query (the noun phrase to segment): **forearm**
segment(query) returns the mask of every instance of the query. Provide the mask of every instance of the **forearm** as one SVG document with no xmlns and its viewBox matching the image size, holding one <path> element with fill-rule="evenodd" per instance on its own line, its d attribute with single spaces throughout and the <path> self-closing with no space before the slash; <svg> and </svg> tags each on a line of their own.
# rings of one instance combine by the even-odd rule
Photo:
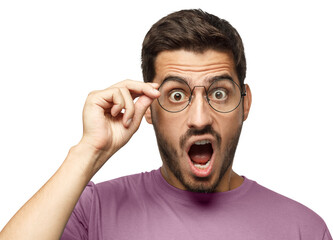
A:
<svg viewBox="0 0 333 240">
<path fill-rule="evenodd" d="M 146 111 L 152 103 L 160 94 L 158 90 L 158 84 L 137 82 L 129 80 L 125 80 L 106 89 L 92 92 L 88 95 L 83 112 L 83 135 L 80 143 L 71 149 L 66 159 L 59 169 L 43 187 L 21 208 L 0 233 L 0 240 L 21 239 L 40 239 L 44 240 L 55 239 L 59 239 L 68 220 L 80 196 L 88 182 L 93 176 L 114 153 L 127 143 L 127 142 L 137 130 Z M 139 98 L 134 104 L 133 100 L 134 96 Z M 125 110 L 124 114 L 120 111 Z"/>
<path fill-rule="evenodd" d="M 70 150 L 66 159 L 58 170 L 42 188 L 20 209 L 4 228 L 0 234 L 0 239 L 35 239 L 59 239 L 66 224 L 82 192 L 89 181 L 97 170 L 93 170 L 93 160 L 99 157 L 96 153 L 78 144 Z"/>
</svg>

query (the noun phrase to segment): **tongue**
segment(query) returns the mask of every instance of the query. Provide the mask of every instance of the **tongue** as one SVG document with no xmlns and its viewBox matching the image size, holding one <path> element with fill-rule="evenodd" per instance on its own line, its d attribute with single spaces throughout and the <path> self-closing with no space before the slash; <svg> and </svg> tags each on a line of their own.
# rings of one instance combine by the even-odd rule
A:
<svg viewBox="0 0 333 240">
<path fill-rule="evenodd" d="M 212 149 L 211 144 L 197 145 L 193 144 L 195 145 L 192 145 L 188 154 L 192 161 L 198 164 L 206 164 L 210 159 L 212 155 Z"/>
</svg>

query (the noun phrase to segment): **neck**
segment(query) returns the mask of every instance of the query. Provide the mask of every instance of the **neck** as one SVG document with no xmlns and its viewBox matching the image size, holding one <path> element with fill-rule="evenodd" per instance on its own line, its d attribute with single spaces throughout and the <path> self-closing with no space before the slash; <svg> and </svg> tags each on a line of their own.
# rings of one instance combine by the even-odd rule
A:
<svg viewBox="0 0 333 240">
<path fill-rule="evenodd" d="M 236 173 L 233 170 L 231 166 L 230 167 L 226 172 L 222 178 L 220 183 L 216 189 L 217 192 L 224 192 L 232 190 L 238 187 L 242 184 L 244 179 Z"/>
</svg>

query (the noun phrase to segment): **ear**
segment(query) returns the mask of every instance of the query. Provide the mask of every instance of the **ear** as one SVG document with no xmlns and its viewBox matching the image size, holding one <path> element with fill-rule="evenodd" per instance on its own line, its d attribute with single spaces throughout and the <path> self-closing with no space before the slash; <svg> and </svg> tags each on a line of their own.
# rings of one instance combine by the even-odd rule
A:
<svg viewBox="0 0 333 240">
<path fill-rule="evenodd" d="M 243 117 L 243 121 L 245 121 L 248 117 L 252 102 L 252 94 L 250 88 L 248 84 L 245 84 L 246 94 L 247 95 L 243 97 L 243 109 L 244 113 Z"/>
<path fill-rule="evenodd" d="M 150 107 L 148 107 L 145 113 L 145 117 L 146 121 L 150 124 L 152 124 L 152 120 L 151 111 Z"/>
</svg>

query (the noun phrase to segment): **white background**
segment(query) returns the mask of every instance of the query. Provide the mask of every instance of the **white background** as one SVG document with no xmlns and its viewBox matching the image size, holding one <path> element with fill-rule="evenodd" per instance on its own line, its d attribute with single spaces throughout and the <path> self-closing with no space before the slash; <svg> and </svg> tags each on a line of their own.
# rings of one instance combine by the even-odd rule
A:
<svg viewBox="0 0 333 240">
<path fill-rule="evenodd" d="M 253 103 L 249 118 L 245 123 L 235 159 L 234 168 L 236 172 L 280 193 L 300 202 L 317 212 L 333 232 L 333 201 L 331 173 L 333 164 L 332 142 L 333 130 L 332 100 L 333 84 L 332 72 L 333 40 L 332 28 L 333 16 L 329 1 L 201 1 L 75 1 L 71 0 L 51 1 L 9 1 L 1 0 L 0 5 L 0 213 L 0 230 L 10 218 L 53 174 L 65 158 L 69 149 L 81 139 L 81 112 L 87 94 L 92 90 L 105 88 L 125 78 L 142 80 L 140 65 L 140 53 L 142 40 L 151 25 L 166 14 L 185 8 L 200 8 L 228 20 L 240 33 L 244 42 L 248 64 L 248 69 L 246 81 L 252 87 Z M 122 149 L 99 171 L 92 181 L 99 182 L 125 175 L 159 168 L 161 163 L 152 127 L 143 121 L 142 126 L 127 145 Z"/>
</svg>

